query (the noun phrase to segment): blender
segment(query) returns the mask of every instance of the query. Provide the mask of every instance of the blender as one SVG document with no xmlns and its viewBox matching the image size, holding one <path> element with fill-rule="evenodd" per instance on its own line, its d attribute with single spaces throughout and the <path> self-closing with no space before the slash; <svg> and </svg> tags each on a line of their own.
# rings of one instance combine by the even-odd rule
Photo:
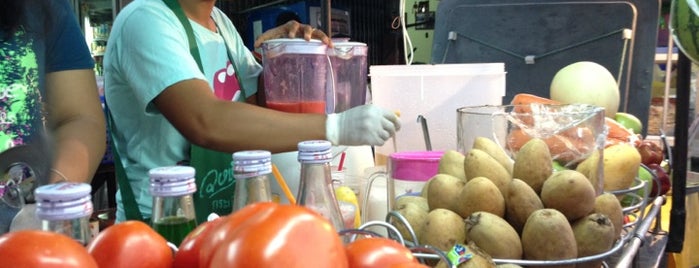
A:
<svg viewBox="0 0 699 268">
<path fill-rule="evenodd" d="M 326 52 L 328 47 L 319 40 L 289 39 L 273 39 L 262 43 L 262 56 L 266 104 L 268 108 L 280 111 L 296 113 L 326 113 L 326 88 L 329 62 Z"/>
<path fill-rule="evenodd" d="M 328 52 L 328 47 L 319 40 L 289 39 L 284 38 L 265 41 L 262 46 L 262 57 L 266 103 L 267 108 L 292 113 L 315 113 L 324 114 L 342 111 L 334 108 L 334 104 L 336 97 L 333 82 L 334 76 L 347 81 L 342 91 L 355 93 L 356 89 L 360 89 L 360 99 L 349 105 L 342 104 L 343 108 L 364 104 L 367 76 L 366 72 L 354 71 L 360 67 L 366 69 L 366 45 L 351 42 L 346 45 L 335 43 L 338 52 Z M 337 166 L 341 155 L 346 155 L 345 171 L 348 176 L 356 176 L 362 173 L 365 168 L 373 166 L 373 159 L 371 146 L 332 146 L 333 165 Z M 272 161 L 286 181 L 290 190 L 294 193 L 298 192 L 300 166 L 296 158 L 298 152 L 277 153 L 272 155 Z M 271 185 L 273 197 L 278 197 L 281 203 L 289 203 L 282 193 L 281 186 L 272 181 Z M 332 69 L 352 71 L 351 75 L 341 74 L 333 75 Z M 339 55 L 335 65 L 331 65 L 331 55 Z M 361 48 L 355 49 L 357 45 Z"/>
<path fill-rule="evenodd" d="M 367 58 L 368 47 L 365 43 L 346 41 L 348 40 L 333 40 L 334 47 L 328 49 L 327 53 L 330 59 L 332 74 L 332 87 L 328 87 L 328 92 L 329 104 L 332 103 L 333 107 L 329 110 L 337 113 L 342 112 L 354 107 L 365 104 L 366 99 L 368 71 Z M 330 99 L 334 96 L 334 100 Z"/>
</svg>

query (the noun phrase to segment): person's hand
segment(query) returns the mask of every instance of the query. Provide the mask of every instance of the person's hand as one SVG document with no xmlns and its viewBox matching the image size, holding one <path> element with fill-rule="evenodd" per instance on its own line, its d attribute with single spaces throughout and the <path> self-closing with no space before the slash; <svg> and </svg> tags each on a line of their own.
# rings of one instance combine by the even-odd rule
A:
<svg viewBox="0 0 699 268">
<path fill-rule="evenodd" d="M 254 47 L 259 48 L 264 41 L 280 38 L 294 38 L 301 37 L 306 40 L 317 39 L 330 47 L 332 47 L 331 39 L 322 31 L 313 27 L 310 25 L 302 24 L 293 20 L 286 23 L 285 24 L 269 30 L 263 33 L 255 40 Z"/>
<path fill-rule="evenodd" d="M 340 113 L 334 114 L 328 114 L 326 122 L 326 138 L 334 145 L 369 145 L 378 146 L 382 145 L 400 129 L 400 123 L 397 116 L 394 112 L 388 111 L 374 105 L 369 104 L 356 107 Z"/>
</svg>

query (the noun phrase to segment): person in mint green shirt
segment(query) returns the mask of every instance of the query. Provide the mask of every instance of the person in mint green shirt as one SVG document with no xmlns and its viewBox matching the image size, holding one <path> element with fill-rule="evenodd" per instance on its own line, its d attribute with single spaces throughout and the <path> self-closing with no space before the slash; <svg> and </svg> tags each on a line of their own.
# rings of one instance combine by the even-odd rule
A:
<svg viewBox="0 0 699 268">
<path fill-rule="evenodd" d="M 104 58 L 105 94 L 112 121 L 111 132 L 114 147 L 124 171 L 117 196 L 117 222 L 129 219 L 146 219 L 150 217 L 152 198 L 149 192 L 148 170 L 156 167 L 188 163 L 197 169 L 197 192 L 194 197 L 209 203 L 197 207 L 197 217 L 201 222 L 210 211 L 224 214 L 230 210 L 234 182 L 230 169 L 231 153 L 243 150 L 262 149 L 274 153 L 295 151 L 298 143 L 303 140 L 326 139 L 337 145 L 381 145 L 401 127 L 395 113 L 373 105 L 365 105 L 337 114 L 300 114 L 280 112 L 262 107 L 257 102 L 262 68 L 244 44 L 233 24 L 222 11 L 215 7 L 215 0 L 135 0 L 127 5 L 118 15 L 113 25 Z M 255 46 L 266 40 L 277 38 L 291 38 L 318 39 L 331 46 L 331 41 L 324 33 L 310 26 L 293 21 L 263 33 L 256 41 Z M 220 161 L 200 160 L 208 157 L 195 157 L 200 148 L 221 153 Z M 189 36 L 193 38 L 198 52 L 193 53 L 190 49 Z M 185 18 L 178 20 L 178 8 Z M 219 162 L 218 167 L 211 167 L 213 162 Z"/>
</svg>

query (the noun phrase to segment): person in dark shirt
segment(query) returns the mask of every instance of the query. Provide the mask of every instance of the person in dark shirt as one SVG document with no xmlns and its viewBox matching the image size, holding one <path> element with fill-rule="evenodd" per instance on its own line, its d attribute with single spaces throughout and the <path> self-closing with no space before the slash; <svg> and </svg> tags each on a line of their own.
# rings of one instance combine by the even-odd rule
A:
<svg viewBox="0 0 699 268">
<path fill-rule="evenodd" d="M 101 162 L 106 146 L 106 126 L 93 70 L 94 64 L 70 2 L 66 0 L 5 0 L 0 12 L 0 153 L 15 146 L 33 143 L 48 137 L 53 161 L 49 182 L 71 181 L 89 183 Z M 0 233 L 6 232 L 10 222 L 18 209 L 0 201 Z M 4 195 L 8 181 L 2 180 L 0 184 L 0 195 Z"/>
</svg>

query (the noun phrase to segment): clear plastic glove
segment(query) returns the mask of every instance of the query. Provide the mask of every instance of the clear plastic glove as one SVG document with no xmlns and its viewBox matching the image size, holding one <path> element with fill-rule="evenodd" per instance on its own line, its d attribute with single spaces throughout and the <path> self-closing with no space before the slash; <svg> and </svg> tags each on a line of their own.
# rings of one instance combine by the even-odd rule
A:
<svg viewBox="0 0 699 268">
<path fill-rule="evenodd" d="M 374 105 L 369 104 L 358 106 L 343 112 L 335 114 L 329 114 L 326 121 L 326 138 L 334 145 L 369 145 L 378 146 L 382 145 L 400 129 L 400 123 L 395 113 L 381 108 Z"/>
</svg>

